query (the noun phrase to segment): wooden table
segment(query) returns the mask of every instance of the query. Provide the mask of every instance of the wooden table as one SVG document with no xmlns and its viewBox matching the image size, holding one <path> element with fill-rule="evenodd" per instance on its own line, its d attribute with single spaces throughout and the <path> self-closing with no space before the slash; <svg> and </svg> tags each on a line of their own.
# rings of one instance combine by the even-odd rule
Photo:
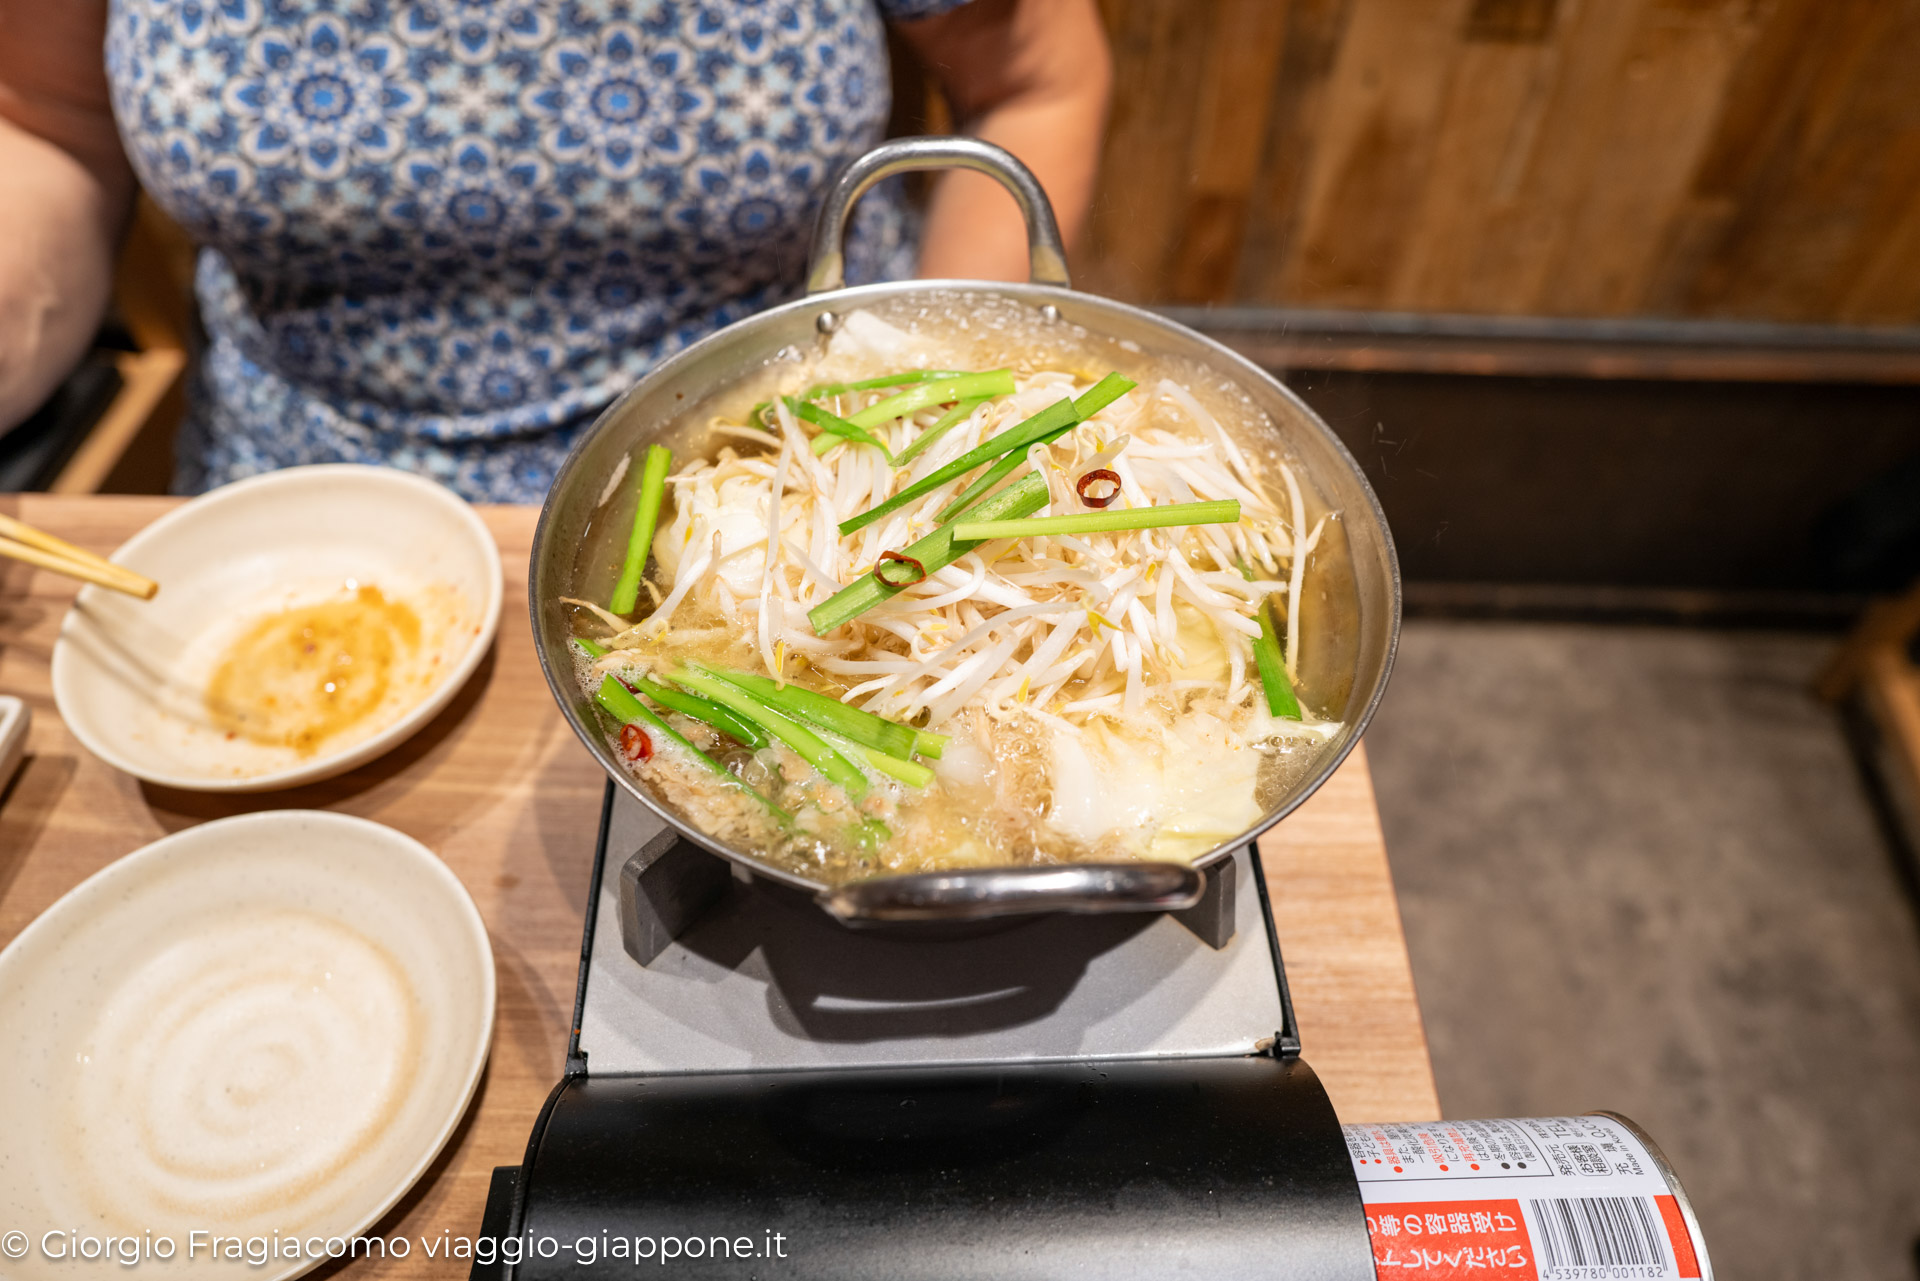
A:
<svg viewBox="0 0 1920 1281">
<path fill-rule="evenodd" d="M 550 700 L 526 628 L 525 571 L 536 512 L 506 507 L 482 510 L 505 562 L 506 593 L 497 649 L 450 708 L 407 744 L 363 769 L 315 786 L 255 797 L 205 795 L 145 785 L 94 760 L 67 731 L 52 706 L 50 652 L 76 584 L 7 560 L 0 572 L 0 692 L 22 695 L 35 712 L 26 763 L 0 804 L 0 945 L 85 877 L 154 838 L 209 819 L 269 807 L 330 808 L 371 818 L 405 831 L 439 853 L 469 889 L 489 928 L 498 969 L 498 1020 L 491 1061 L 476 1104 L 428 1175 L 377 1230 L 414 1237 L 476 1231 L 492 1168 L 519 1163 L 537 1111 L 562 1069 L 603 777 Z M 1439 1111 L 1364 754 L 1358 751 L 1314 798 L 1263 842 L 1306 1057 L 1322 1077 L 1342 1118 L 1352 1120 L 1429 1119 Z M 94 550 L 107 553 L 178 501 L 169 498 L 0 496 L 0 510 Z M 414 1253 L 410 1260 L 356 1265 L 356 1276 L 465 1275 Z"/>
</svg>

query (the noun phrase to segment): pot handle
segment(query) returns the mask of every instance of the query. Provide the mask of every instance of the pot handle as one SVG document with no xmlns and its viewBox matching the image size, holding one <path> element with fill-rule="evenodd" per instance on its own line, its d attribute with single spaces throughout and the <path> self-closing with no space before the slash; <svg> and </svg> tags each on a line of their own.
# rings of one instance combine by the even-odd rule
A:
<svg viewBox="0 0 1920 1281">
<path fill-rule="evenodd" d="M 1142 861 L 976 869 L 881 877 L 844 884 L 819 896 L 826 910 L 845 922 L 963 920 L 1051 912 L 1094 913 L 1183 910 L 1196 904 L 1206 888 L 1206 874 L 1186 864 Z"/>
<path fill-rule="evenodd" d="M 844 287 L 844 231 L 853 203 L 877 182 L 902 172 L 963 167 L 996 179 L 1013 196 L 1025 220 L 1029 240 L 1030 276 L 1032 283 L 1070 287 L 1063 242 L 1051 206 L 1040 183 L 1021 161 L 1001 147 L 971 137 L 932 136 L 899 139 L 881 144 L 852 162 L 834 182 L 816 219 L 806 287 L 810 296 Z"/>
</svg>

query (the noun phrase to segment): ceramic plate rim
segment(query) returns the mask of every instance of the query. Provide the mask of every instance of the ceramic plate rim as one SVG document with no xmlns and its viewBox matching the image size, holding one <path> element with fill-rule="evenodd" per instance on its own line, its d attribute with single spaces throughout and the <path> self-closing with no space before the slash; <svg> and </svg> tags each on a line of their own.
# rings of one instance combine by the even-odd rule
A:
<svg viewBox="0 0 1920 1281">
<path fill-rule="evenodd" d="M 286 809 L 251 812 L 203 822 L 163 836 L 113 860 L 75 885 L 37 915 L 0 951 L 0 975 L 4 974 L 7 963 L 37 937 L 56 928 L 61 913 L 82 910 L 72 902 L 98 895 L 105 886 L 174 847 L 208 839 L 207 832 L 316 823 L 347 829 L 402 856 L 418 860 L 448 891 L 457 916 L 470 928 L 469 941 L 476 943 L 484 1005 L 477 1044 L 467 1067 L 458 1105 L 450 1108 L 428 1148 L 370 1212 L 355 1215 L 355 1227 L 341 1234 L 352 1240 L 376 1226 L 416 1186 L 445 1149 L 473 1102 L 490 1058 L 497 1013 L 496 961 L 484 920 L 465 885 L 446 863 L 419 840 L 390 826 L 363 817 L 328 810 Z M 255 1281 L 291 1281 L 332 1260 L 325 1258 L 298 1261 L 288 1270 L 261 1275 Z"/>
<path fill-rule="evenodd" d="M 72 712 L 75 704 L 69 685 L 75 678 L 69 636 L 83 604 L 106 598 L 108 589 L 89 584 L 82 587 L 64 616 L 51 658 L 51 678 L 56 708 L 67 727 L 90 753 L 114 768 L 154 785 L 200 792 L 248 793 L 278 790 L 332 778 L 379 757 L 409 739 L 449 705 L 479 667 L 496 638 L 504 601 L 504 571 L 497 543 L 474 507 L 454 492 L 429 479 L 389 467 L 346 463 L 302 465 L 250 477 L 208 492 L 160 516 L 123 543 L 109 558 L 118 561 L 166 537 L 178 526 L 216 512 L 235 496 L 277 486 L 297 486 L 342 477 L 372 484 L 394 483 L 438 504 L 458 518 L 492 570 L 482 609 L 481 629 L 451 672 L 427 696 L 382 730 L 337 752 L 271 773 L 238 778 L 164 773 L 129 759 Z"/>
</svg>

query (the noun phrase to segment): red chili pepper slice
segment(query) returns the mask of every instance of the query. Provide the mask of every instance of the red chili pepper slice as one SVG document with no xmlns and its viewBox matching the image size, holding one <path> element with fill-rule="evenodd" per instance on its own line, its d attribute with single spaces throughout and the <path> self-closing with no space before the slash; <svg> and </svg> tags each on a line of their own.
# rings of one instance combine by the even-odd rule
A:
<svg viewBox="0 0 1920 1281">
<path fill-rule="evenodd" d="M 650 759 L 653 753 L 653 748 L 650 738 L 638 724 L 627 724 L 622 727 L 619 738 L 620 748 L 628 761 L 645 761 Z"/>
<path fill-rule="evenodd" d="M 1122 482 L 1120 476 L 1112 470 L 1101 468 L 1089 471 L 1080 477 L 1076 485 L 1077 492 L 1084 505 L 1095 508 L 1106 508 L 1120 496 Z M 1111 491 L 1103 496 L 1093 495 L 1088 492 L 1091 485 L 1103 482 L 1112 485 Z"/>
<path fill-rule="evenodd" d="M 929 576 L 924 565 L 918 560 L 893 551 L 882 551 L 872 572 L 874 577 L 885 586 L 896 588 L 911 586 L 923 581 Z M 908 566 L 913 577 L 893 577 L 882 571 L 889 562 Z"/>
</svg>

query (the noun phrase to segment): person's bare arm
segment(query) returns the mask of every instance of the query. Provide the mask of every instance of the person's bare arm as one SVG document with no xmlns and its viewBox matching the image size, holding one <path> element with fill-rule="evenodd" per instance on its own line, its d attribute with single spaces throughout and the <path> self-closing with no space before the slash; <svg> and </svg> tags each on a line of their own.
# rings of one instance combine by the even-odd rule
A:
<svg viewBox="0 0 1920 1281">
<path fill-rule="evenodd" d="M 0 0 L 0 433 L 12 428 L 41 403 L 86 351 L 109 300 L 115 251 L 135 187 L 111 115 L 102 49 L 106 17 L 106 0 Z"/>
<path fill-rule="evenodd" d="M 970 133 L 1009 149 L 1032 169 L 1048 193 L 1069 245 L 1083 228 L 1092 196 L 1111 79 L 1110 51 L 1093 0 L 972 0 L 947 14 L 899 25 L 900 34 L 940 80 L 962 126 Z M 1024 227 L 1011 200 L 989 177 L 956 171 L 942 176 L 934 190 L 923 234 L 920 269 L 928 277 L 1022 280 L 1028 275 Z"/>
</svg>

